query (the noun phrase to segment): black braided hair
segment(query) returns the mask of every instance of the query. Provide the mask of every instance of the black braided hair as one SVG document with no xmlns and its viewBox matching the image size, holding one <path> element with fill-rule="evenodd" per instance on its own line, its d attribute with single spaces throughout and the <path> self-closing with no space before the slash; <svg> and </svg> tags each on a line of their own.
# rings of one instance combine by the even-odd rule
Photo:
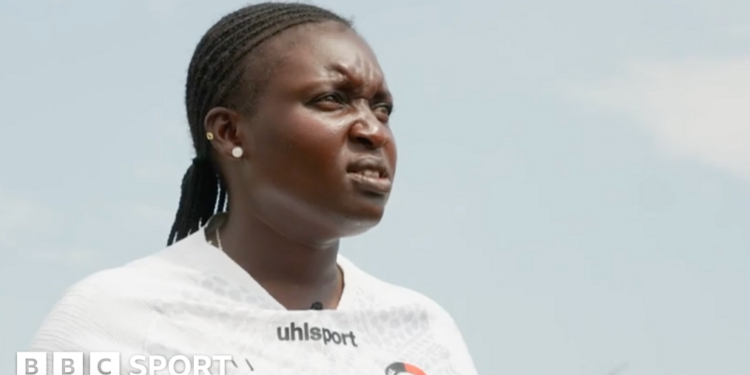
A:
<svg viewBox="0 0 750 375">
<path fill-rule="evenodd" d="M 265 56 L 253 56 L 253 51 L 261 44 L 288 29 L 304 24 L 332 21 L 351 27 L 351 22 L 327 10 L 309 4 L 266 2 L 247 6 L 225 16 L 209 29 L 197 45 L 189 66 L 186 87 L 186 103 L 188 120 L 196 156 L 183 177 L 179 205 L 168 240 L 168 246 L 196 231 L 215 213 L 225 211 L 227 204 L 226 184 L 211 158 L 211 143 L 207 140 L 204 119 L 209 110 L 217 106 L 236 107 L 241 106 L 247 111 L 256 99 L 263 83 L 262 73 L 257 71 L 247 72 L 248 66 L 256 66 Z M 242 99 L 235 98 L 242 93 Z"/>
</svg>

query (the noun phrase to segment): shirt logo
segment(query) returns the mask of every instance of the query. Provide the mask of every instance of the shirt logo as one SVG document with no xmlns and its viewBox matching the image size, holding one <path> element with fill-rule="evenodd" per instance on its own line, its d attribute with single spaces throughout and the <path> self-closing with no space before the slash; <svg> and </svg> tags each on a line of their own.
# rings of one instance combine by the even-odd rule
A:
<svg viewBox="0 0 750 375">
<path fill-rule="evenodd" d="M 293 322 L 288 326 L 283 326 L 277 327 L 277 336 L 280 341 L 322 341 L 325 346 L 329 344 L 358 347 L 356 341 L 356 337 L 353 331 L 348 332 L 341 332 L 321 327 L 312 326 L 305 322 L 300 326 Z"/>
<path fill-rule="evenodd" d="M 408 375 L 428 375 L 419 368 L 413 365 L 407 363 L 401 362 L 395 362 L 388 366 L 385 371 L 385 375 L 401 375 L 399 374 Z"/>
</svg>

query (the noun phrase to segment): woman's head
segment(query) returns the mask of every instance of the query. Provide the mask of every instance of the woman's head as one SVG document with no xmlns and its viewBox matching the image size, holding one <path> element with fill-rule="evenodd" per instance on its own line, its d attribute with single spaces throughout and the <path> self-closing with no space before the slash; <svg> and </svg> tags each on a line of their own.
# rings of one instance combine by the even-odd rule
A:
<svg viewBox="0 0 750 375">
<path fill-rule="evenodd" d="M 226 16 L 210 29 L 197 46 L 188 71 L 186 106 L 196 157 L 183 179 L 180 204 L 169 240 L 170 244 L 195 231 L 215 213 L 224 211 L 228 202 L 234 218 L 249 214 L 279 231 L 306 241 L 328 241 L 363 232 L 380 222 L 395 172 L 396 147 L 388 122 L 392 107 L 392 99 L 374 53 L 346 20 L 328 11 L 311 5 L 288 3 L 265 3 L 246 7 Z"/>
</svg>

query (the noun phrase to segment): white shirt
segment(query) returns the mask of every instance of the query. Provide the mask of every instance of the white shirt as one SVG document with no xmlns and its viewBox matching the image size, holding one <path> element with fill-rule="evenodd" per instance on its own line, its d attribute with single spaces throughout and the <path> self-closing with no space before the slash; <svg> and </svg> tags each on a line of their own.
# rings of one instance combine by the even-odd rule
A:
<svg viewBox="0 0 750 375">
<path fill-rule="evenodd" d="M 108 351 L 121 353 L 122 374 L 140 371 L 129 366 L 129 357 L 138 354 L 171 356 L 178 355 L 231 355 L 233 360 L 227 364 L 226 374 L 311 375 L 478 375 L 458 328 L 447 312 L 432 300 L 414 291 L 386 283 L 364 272 L 339 254 L 338 263 L 344 273 L 345 287 L 338 308 L 334 310 L 288 311 L 268 294 L 255 280 L 224 253 L 207 241 L 203 229 L 160 252 L 125 265 L 93 274 L 69 288 L 39 329 L 32 343 L 31 351 Z M 52 363 L 48 358 L 49 374 Z"/>
</svg>

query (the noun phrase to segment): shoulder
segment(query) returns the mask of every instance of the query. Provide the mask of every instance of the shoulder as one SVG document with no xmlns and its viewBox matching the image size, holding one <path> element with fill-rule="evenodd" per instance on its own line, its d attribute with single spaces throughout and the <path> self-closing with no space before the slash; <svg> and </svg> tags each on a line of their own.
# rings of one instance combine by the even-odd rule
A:
<svg viewBox="0 0 750 375">
<path fill-rule="evenodd" d="M 445 308 L 428 296 L 416 290 L 388 282 L 374 276 L 362 270 L 350 261 L 342 257 L 340 261 L 346 272 L 351 273 L 356 280 L 358 289 L 359 299 L 364 301 L 365 307 L 371 306 L 375 306 L 379 309 L 385 308 L 410 307 L 420 310 L 428 314 L 431 319 L 453 323 L 453 319 Z"/>
<path fill-rule="evenodd" d="M 342 264 L 355 275 L 358 284 L 358 299 L 365 301 L 363 308 L 372 308 L 376 310 L 395 310 L 410 316 L 419 315 L 427 322 L 428 328 L 433 338 L 445 348 L 449 354 L 451 364 L 459 373 L 468 374 L 477 374 L 474 363 L 459 327 L 449 312 L 437 302 L 425 295 L 415 290 L 384 281 L 359 269 L 347 260 L 343 259 Z"/>
<path fill-rule="evenodd" d="M 164 261 L 164 255 L 169 249 L 118 267 L 97 272 L 88 276 L 66 289 L 42 323 L 32 340 L 31 349 L 37 351 L 68 351 L 110 350 L 124 351 L 128 348 L 139 348 L 145 340 L 150 322 L 161 298 L 166 290 L 179 288 L 180 284 L 174 277 L 175 267 Z"/>
</svg>

